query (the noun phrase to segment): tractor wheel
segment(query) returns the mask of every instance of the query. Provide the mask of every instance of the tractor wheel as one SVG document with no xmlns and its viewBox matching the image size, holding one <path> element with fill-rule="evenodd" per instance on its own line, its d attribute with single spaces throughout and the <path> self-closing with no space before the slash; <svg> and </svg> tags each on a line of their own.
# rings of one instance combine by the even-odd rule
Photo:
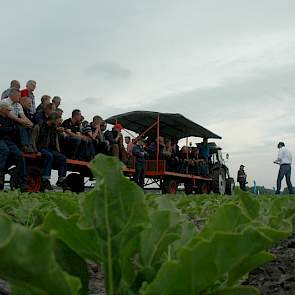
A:
<svg viewBox="0 0 295 295">
<path fill-rule="evenodd" d="M 38 167 L 28 166 L 27 171 L 27 191 L 30 192 L 38 192 L 40 191 L 41 183 L 41 171 Z M 12 190 L 20 188 L 20 184 L 18 175 L 17 174 L 17 170 L 18 169 L 14 168 L 9 171 L 10 177 L 10 186 L 11 190 Z"/>
<path fill-rule="evenodd" d="M 198 193 L 201 194 L 210 194 L 211 190 L 210 185 L 208 182 L 201 182 L 198 187 Z"/>
<path fill-rule="evenodd" d="M 193 185 L 189 183 L 185 183 L 187 184 L 184 184 L 184 191 L 186 195 L 190 195 L 193 194 Z"/>
<path fill-rule="evenodd" d="M 227 179 L 226 180 L 226 192 L 224 192 L 228 195 L 233 195 L 235 186 L 235 183 L 233 178 L 229 178 Z"/>
<path fill-rule="evenodd" d="M 213 171 L 213 175 L 212 176 L 213 180 L 212 185 L 213 192 L 219 194 L 224 195 L 225 193 L 226 187 L 226 183 L 225 170 L 223 169 L 217 169 Z"/>
<path fill-rule="evenodd" d="M 37 167 L 32 166 L 28 166 L 27 171 L 27 188 L 28 192 L 38 192 L 40 191 L 41 183 L 41 170 Z"/>
<path fill-rule="evenodd" d="M 70 173 L 66 178 L 66 183 L 68 187 L 69 187 L 72 192 L 79 193 L 84 192 L 84 178 L 81 174 L 75 173 Z"/>
<path fill-rule="evenodd" d="M 162 186 L 162 193 L 165 194 L 176 194 L 178 186 L 177 182 L 175 180 L 171 179 L 166 179 L 168 180 L 164 180 Z"/>
</svg>

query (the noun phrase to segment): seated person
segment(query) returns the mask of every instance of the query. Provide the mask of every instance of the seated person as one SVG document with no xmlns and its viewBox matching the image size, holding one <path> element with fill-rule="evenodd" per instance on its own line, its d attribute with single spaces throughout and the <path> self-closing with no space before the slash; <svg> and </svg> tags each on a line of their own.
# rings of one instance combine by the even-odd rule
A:
<svg viewBox="0 0 295 295">
<path fill-rule="evenodd" d="M 81 132 L 83 137 L 83 139 L 82 143 L 80 147 L 80 159 L 82 159 L 86 161 L 91 161 L 95 156 L 95 152 L 94 143 L 93 134 L 90 123 L 89 122 L 84 120 L 82 123 L 82 128 Z"/>
<path fill-rule="evenodd" d="M 9 118 L 16 122 L 20 137 L 20 142 L 22 146 L 22 150 L 26 152 L 34 152 L 31 145 L 30 139 L 30 135 L 31 133 L 29 129 L 33 128 L 33 123 L 27 118 L 25 114 L 22 106 L 20 103 L 20 92 L 14 89 L 11 89 L 9 96 L 9 98 L 2 100 L 8 103 L 11 107 L 11 111 L 9 114 Z"/>
<path fill-rule="evenodd" d="M 44 107 L 50 103 L 51 97 L 48 95 L 43 95 L 41 98 L 41 103 L 37 106 L 36 111 L 36 112 L 43 111 Z"/>
<path fill-rule="evenodd" d="M 49 103 L 45 105 L 42 110 L 35 113 L 34 116 L 34 123 L 37 124 L 41 124 L 47 120 L 49 116 L 52 112 L 53 110 L 52 105 L 53 104 Z"/>
<path fill-rule="evenodd" d="M 95 153 L 96 154 L 102 153 L 105 154 L 109 154 L 110 150 L 110 145 L 108 141 L 105 138 L 104 134 L 107 128 L 107 126 L 106 122 L 101 119 L 102 120 L 95 121 L 94 117 L 93 120 L 93 122 L 91 122 L 91 126 L 93 134 L 94 139 Z"/>
<path fill-rule="evenodd" d="M 126 162 L 126 157 L 125 159 L 126 154 L 123 155 L 124 151 L 127 152 L 126 151 L 123 145 L 123 137 L 121 131 L 123 128 L 121 124 L 115 124 L 111 131 L 110 130 L 106 131 L 104 135 L 106 141 L 107 140 L 109 142 L 110 146 L 110 154 L 113 156 L 117 157 L 122 161 L 124 162 L 124 159 Z"/>
<path fill-rule="evenodd" d="M 72 111 L 72 115 L 71 118 L 65 120 L 60 126 L 64 128 L 65 136 L 61 138 L 62 150 L 65 155 L 69 158 L 74 159 L 78 159 L 79 157 L 79 148 L 82 140 L 81 127 L 80 125 L 82 120 L 81 111 L 77 109 L 76 109 Z"/>
<path fill-rule="evenodd" d="M 38 152 L 34 150 L 32 140 L 32 128 L 28 128 L 21 126 L 19 126 L 20 142 L 22 147 L 22 151 L 27 153 Z M 21 98 L 21 105 L 22 105 L 25 116 L 32 122 L 33 121 L 33 117 L 31 113 L 32 104 L 32 100 L 31 97 L 25 97 Z"/>
<path fill-rule="evenodd" d="M 25 159 L 24 158 L 21 151 L 20 151 L 15 142 L 16 136 L 16 126 L 13 120 L 8 117 L 12 109 L 9 103 L 8 103 L 3 100 L 0 103 L 0 190 L 4 189 L 5 174 L 10 156 L 12 156 L 16 161 L 17 173 L 21 191 L 27 191 L 27 182 L 26 177 L 27 175 Z"/>
<path fill-rule="evenodd" d="M 58 161 L 58 180 L 56 185 L 62 187 L 64 190 L 68 188 L 66 184 L 65 179 L 67 171 L 67 167 L 66 156 L 60 152 L 59 141 L 57 128 L 59 116 L 55 113 L 51 113 L 48 117 L 45 122 L 36 125 L 33 130 L 33 139 L 34 147 L 41 153 L 43 160 L 42 176 L 41 191 L 53 189 L 50 182 L 52 166 L 54 161 Z"/>
<path fill-rule="evenodd" d="M 59 107 L 61 102 L 61 98 L 58 96 L 54 96 L 52 99 L 53 110 L 56 111 Z"/>
</svg>

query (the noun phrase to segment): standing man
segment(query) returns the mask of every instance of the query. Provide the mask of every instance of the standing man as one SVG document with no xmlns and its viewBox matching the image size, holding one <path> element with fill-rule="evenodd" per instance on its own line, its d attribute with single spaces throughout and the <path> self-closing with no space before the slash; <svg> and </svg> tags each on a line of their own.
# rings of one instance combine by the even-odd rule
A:
<svg viewBox="0 0 295 295">
<path fill-rule="evenodd" d="M 240 187 L 241 190 L 246 191 L 247 178 L 247 174 L 245 172 L 244 167 L 245 167 L 244 165 L 240 165 L 240 169 L 238 170 L 237 177 L 237 182 L 239 183 Z"/>
<path fill-rule="evenodd" d="M 12 80 L 10 84 L 10 88 L 6 89 L 2 94 L 1 96 L 1 100 L 5 99 L 9 97 L 10 91 L 12 89 L 18 90 L 19 92 L 20 86 L 20 82 L 16 80 Z"/>
<path fill-rule="evenodd" d="M 280 165 L 280 166 L 277 179 L 277 185 L 276 194 L 280 194 L 281 186 L 281 184 L 282 180 L 285 176 L 289 194 L 294 194 L 292 184 L 290 179 L 291 177 L 291 173 L 292 155 L 290 151 L 286 148 L 284 142 L 279 142 L 277 148 L 278 146 L 279 151 L 278 152 L 278 158 L 273 162 L 276 164 Z"/>
<path fill-rule="evenodd" d="M 135 158 L 135 182 L 142 188 L 144 188 L 145 167 L 145 152 L 143 146 L 144 145 L 143 138 L 139 137 L 138 138 L 136 143 L 133 147 L 132 151 L 133 155 Z"/>
<path fill-rule="evenodd" d="M 31 112 L 33 115 L 36 111 L 35 97 L 33 93 L 36 87 L 36 81 L 32 80 L 29 80 L 26 84 L 26 88 L 22 90 L 21 91 L 21 97 L 25 97 L 26 96 L 31 98 L 32 100 L 32 107 Z"/>
</svg>

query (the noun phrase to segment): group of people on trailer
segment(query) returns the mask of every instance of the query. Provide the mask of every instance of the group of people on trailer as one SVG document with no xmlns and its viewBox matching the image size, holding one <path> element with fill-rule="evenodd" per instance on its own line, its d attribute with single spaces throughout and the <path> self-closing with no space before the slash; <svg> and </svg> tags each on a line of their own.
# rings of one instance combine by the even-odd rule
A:
<svg viewBox="0 0 295 295">
<path fill-rule="evenodd" d="M 23 192 L 27 190 L 27 176 L 26 161 L 23 153 L 40 153 L 43 160 L 41 190 L 52 190 L 50 179 L 53 162 L 58 161 L 58 178 L 57 185 L 67 190 L 67 185 L 65 180 L 67 172 L 67 158 L 86 161 L 90 161 L 98 152 L 118 157 L 126 165 L 135 165 L 136 170 L 135 181 L 143 187 L 144 175 L 144 159 L 156 159 L 157 147 L 157 140 L 148 138 L 144 142 L 143 138 L 138 137 L 132 140 L 129 136 L 123 137 L 121 124 L 115 124 L 111 130 L 107 130 L 107 125 L 100 115 L 94 116 L 91 122 L 85 120 L 79 109 L 74 109 L 70 118 L 63 120 L 63 111 L 61 107 L 62 100 L 60 96 L 42 95 L 40 103 L 37 107 L 34 93 L 37 83 L 33 79 L 27 82 L 25 88 L 21 90 L 20 81 L 12 80 L 9 88 L 2 93 L 0 104 L 0 190 L 4 190 L 5 173 L 12 162 L 16 164 L 20 188 Z M 206 175 L 208 172 L 206 167 L 209 156 L 209 151 L 206 140 L 196 148 L 183 147 L 180 151 L 176 140 L 160 137 L 158 159 L 167 161 L 167 170 L 184 173 L 201 174 Z"/>
</svg>

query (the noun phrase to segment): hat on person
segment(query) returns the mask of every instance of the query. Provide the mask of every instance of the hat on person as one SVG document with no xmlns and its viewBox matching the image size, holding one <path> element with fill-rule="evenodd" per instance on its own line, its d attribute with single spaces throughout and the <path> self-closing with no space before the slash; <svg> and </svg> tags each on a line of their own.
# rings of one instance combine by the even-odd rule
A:
<svg viewBox="0 0 295 295">
<path fill-rule="evenodd" d="M 0 101 L 0 108 L 4 108 L 8 110 L 12 110 L 12 109 L 9 103 L 5 101 L 1 100 L 3 101 Z"/>
<path fill-rule="evenodd" d="M 244 168 L 245 167 L 242 163 L 242 165 L 240 165 L 240 168 Z"/>
<path fill-rule="evenodd" d="M 123 127 L 120 123 L 118 123 L 114 125 L 114 129 L 119 129 L 120 131 L 124 128 Z"/>
</svg>

